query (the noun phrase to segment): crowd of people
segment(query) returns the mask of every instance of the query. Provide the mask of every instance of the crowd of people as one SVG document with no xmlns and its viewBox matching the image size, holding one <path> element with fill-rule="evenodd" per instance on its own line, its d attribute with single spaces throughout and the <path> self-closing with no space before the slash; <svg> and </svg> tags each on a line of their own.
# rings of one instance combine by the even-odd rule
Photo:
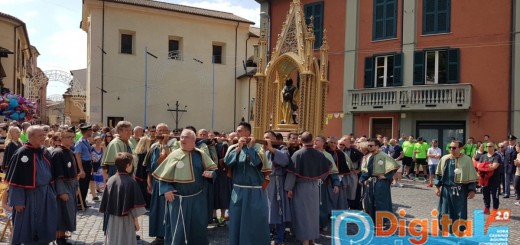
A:
<svg viewBox="0 0 520 245">
<path fill-rule="evenodd" d="M 508 198 L 513 196 L 509 185 L 514 184 L 516 200 L 520 200 L 520 163 L 520 145 L 512 134 L 503 142 L 492 142 L 486 134 L 481 143 L 470 137 L 465 143 L 453 138 L 443 150 L 435 138 L 428 143 L 424 138 L 403 135 L 397 140 L 378 135 L 374 138 L 346 136 L 340 137 L 315 136 L 308 132 L 283 134 L 267 130 L 261 140 L 251 137 L 251 124 L 242 121 L 235 131 L 226 134 L 188 126 L 181 130 L 172 130 L 164 123 L 145 128 L 121 120 L 113 129 L 97 125 L 82 124 L 77 127 L 21 124 L 0 125 L 0 130 L 5 130 L 2 169 L 6 174 L 5 182 L 10 186 L 2 195 L 2 208 L 12 214 L 14 231 L 11 238 L 12 244 L 44 244 L 55 241 L 59 244 L 69 244 L 68 235 L 76 229 L 76 213 L 90 207 L 87 198 L 89 191 L 92 202 L 100 201 L 99 211 L 104 213 L 103 222 L 106 244 L 136 244 L 136 232 L 141 228 L 137 217 L 149 213 L 149 236 L 156 239 L 150 244 L 208 244 L 208 224 L 229 227 L 229 244 L 283 244 L 288 230 L 303 244 L 312 244 L 329 225 L 332 210 L 364 210 L 376 223 L 375 214 L 379 211 L 393 212 L 391 187 L 404 187 L 402 178 L 425 182 L 439 198 L 439 219 L 447 217 L 453 220 L 467 220 L 467 199 L 473 198 L 478 191 L 483 193 L 485 214 L 489 214 L 492 200 L 494 210 L 499 208 L 499 195 Z M 375 227 L 388 228 L 388 219 Z M 453 234 L 452 227 L 440 227 Z"/>
</svg>

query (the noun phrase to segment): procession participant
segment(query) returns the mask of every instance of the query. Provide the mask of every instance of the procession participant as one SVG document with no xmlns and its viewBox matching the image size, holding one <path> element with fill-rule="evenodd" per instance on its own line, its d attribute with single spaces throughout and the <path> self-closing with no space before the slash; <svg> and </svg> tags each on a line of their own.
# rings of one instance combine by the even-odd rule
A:
<svg viewBox="0 0 520 245">
<path fill-rule="evenodd" d="M 340 183 L 337 173 L 338 173 L 337 168 L 332 155 L 325 151 L 326 138 L 323 136 L 316 136 L 314 140 L 314 148 L 322 152 L 331 163 L 333 173 L 326 178 L 321 186 L 320 213 L 320 227 L 323 231 L 327 231 L 330 223 L 330 217 L 332 209 L 336 209 L 338 201 L 338 195 Z"/>
<path fill-rule="evenodd" d="M 376 212 L 383 211 L 392 212 L 392 203 L 390 186 L 396 171 L 400 166 L 395 160 L 380 150 L 381 142 L 376 139 L 369 139 L 367 144 L 370 155 L 366 161 L 362 165 L 361 170 L 362 174 L 359 180 L 364 186 L 363 205 L 365 213 L 368 213 L 374 222 L 377 228 L 379 228 L 383 225 L 388 226 L 389 220 L 384 220 L 382 225 L 376 223 Z"/>
<path fill-rule="evenodd" d="M 51 165 L 49 161 L 50 157 L 44 147 L 45 134 L 40 126 L 30 126 L 27 130 L 28 142 L 18 149 L 11 159 L 9 170 L 6 177 L 7 182 L 9 185 L 9 206 L 13 206 L 16 211 L 13 215 L 13 232 L 11 244 L 45 244 L 55 240 L 56 236 L 56 230 L 58 226 L 56 193 L 53 187 L 53 173 Z"/>
<path fill-rule="evenodd" d="M 99 210 L 109 217 L 106 232 L 105 245 L 117 245 L 121 244 L 136 245 L 135 232 L 140 230 L 138 218 L 146 212 L 145 207 L 145 202 L 142 196 L 137 183 L 129 174 L 133 168 L 133 158 L 130 152 L 118 152 L 115 157 L 114 164 L 118 172 L 110 177 L 103 195 Z"/>
<path fill-rule="evenodd" d="M 208 223 L 207 214 L 202 210 L 207 210 L 208 202 L 213 200 L 208 200 L 206 195 L 208 185 L 204 183 L 206 179 L 216 177 L 214 171 L 217 167 L 213 162 L 210 157 L 201 150 L 195 147 L 196 136 L 191 130 L 185 129 L 181 133 L 180 142 L 181 148 L 172 151 L 153 173 L 153 177 L 159 181 L 160 189 L 160 195 L 165 197 L 167 202 L 165 220 L 166 233 L 165 234 L 165 244 L 172 244 L 176 245 L 185 244 L 195 244 L 199 245 L 209 244 L 207 236 L 207 227 Z"/>
<path fill-rule="evenodd" d="M 102 165 L 103 171 L 103 175 L 105 182 L 111 177 L 117 173 L 118 169 L 115 163 L 116 158 L 119 153 L 123 152 L 132 153 L 131 147 L 129 141 L 129 139 L 132 133 L 132 124 L 127 121 L 119 121 L 114 129 L 118 132 L 117 136 L 108 144 Z M 103 231 L 107 232 L 106 231 L 109 215 L 105 214 L 103 224 Z M 106 137 L 108 136 L 110 132 L 107 132 Z"/>
<path fill-rule="evenodd" d="M 227 167 L 224 162 L 224 158 L 228 149 L 230 145 L 233 145 L 233 140 L 236 136 L 236 132 L 231 132 L 233 133 L 228 134 L 228 139 L 225 138 L 224 135 L 220 135 L 217 145 L 218 162 L 216 163 L 218 168 L 215 170 L 216 174 L 216 177 L 214 181 L 214 188 L 215 192 L 214 207 L 215 210 L 220 209 L 221 219 L 220 217 L 218 226 L 223 226 L 228 218 L 227 213 L 230 204 L 230 200 L 232 187 L 232 182 L 231 178 L 227 175 Z"/>
<path fill-rule="evenodd" d="M 291 158 L 293 154 L 300 149 L 300 144 L 298 134 L 294 132 L 290 132 L 287 137 L 288 137 L 288 144 L 289 142 L 288 151 Z"/>
<path fill-rule="evenodd" d="M 499 208 L 499 201 L 498 192 L 500 185 L 500 168 L 502 168 L 502 162 L 499 155 L 495 152 L 495 145 L 491 140 L 487 145 L 488 153 L 480 156 L 478 167 L 479 181 L 479 185 L 482 186 L 482 190 L 484 203 L 484 214 L 490 214 L 490 210 L 491 198 L 493 201 L 493 209 L 496 210 Z"/>
<path fill-rule="evenodd" d="M 273 170 L 270 176 L 270 181 L 266 190 L 269 210 L 269 223 L 274 229 L 274 245 L 282 244 L 285 239 L 285 223 L 291 221 L 291 215 L 290 204 L 286 193 L 284 187 L 286 176 L 286 171 L 285 169 L 288 165 L 290 161 L 289 154 L 287 148 L 283 145 L 275 147 L 272 145 L 272 141 L 277 141 L 275 132 L 269 130 L 264 133 L 264 139 L 268 142 L 263 147 L 266 153 L 266 156 Z"/>
<path fill-rule="evenodd" d="M 333 159 L 338 172 L 339 191 L 337 195 L 337 202 L 332 204 L 332 209 L 339 210 L 348 210 L 348 204 L 347 195 L 348 197 L 347 188 L 347 184 L 348 182 L 346 176 L 350 175 L 350 170 L 349 165 L 351 165 L 351 161 L 349 157 L 342 151 L 338 150 L 338 140 L 334 137 L 330 137 L 327 141 L 329 147 L 327 152 L 331 155 Z"/>
<path fill-rule="evenodd" d="M 296 151 L 291 158 L 291 162 L 287 168 L 287 176 L 285 182 L 285 187 L 288 197 L 292 199 L 292 215 L 291 219 L 293 226 L 292 230 L 297 240 L 302 241 L 304 245 L 308 245 L 312 241 L 319 238 L 319 222 L 320 218 L 319 214 L 320 204 L 320 186 L 323 179 L 327 178 L 331 172 L 333 164 L 321 151 L 313 148 L 313 135 L 309 132 L 304 132 L 301 136 L 301 141 L 303 145 L 302 149 Z"/>
<path fill-rule="evenodd" d="M 62 142 L 51 154 L 51 162 L 56 177 L 55 188 L 56 186 L 57 200 L 58 214 L 57 218 L 58 222 L 58 227 L 56 235 L 58 245 L 63 244 L 73 244 L 66 242 L 65 232 L 68 231 L 72 232 L 76 230 L 76 213 L 77 197 L 76 193 L 78 188 L 78 182 L 77 177 L 79 169 L 74 154 L 69 148 L 74 145 L 74 138 L 75 132 L 74 128 L 71 128 L 57 133 Z"/>
<path fill-rule="evenodd" d="M 344 150 L 347 144 L 350 145 L 350 139 L 343 136 L 338 142 L 338 149 L 345 154 L 346 163 L 350 171 L 343 177 L 344 185 L 346 185 L 346 192 L 347 206 L 345 209 L 353 208 L 352 204 L 356 198 L 356 195 L 359 184 L 358 181 L 358 173 L 360 172 L 357 164 L 352 161 L 348 155 Z"/>
<path fill-rule="evenodd" d="M 213 162 L 218 162 L 218 158 L 214 140 L 209 138 L 209 131 L 205 129 L 200 129 L 197 133 L 197 137 L 203 140 L 197 142 L 199 145 L 204 144 L 207 149 L 207 152 L 204 152 L 211 158 Z M 208 181 L 208 191 L 206 192 L 208 196 L 208 200 L 212 200 L 212 201 L 208 203 L 208 221 L 213 224 L 218 225 L 219 221 L 216 216 L 216 211 L 214 210 L 214 206 L 215 192 L 214 185 L 213 181 Z"/>
<path fill-rule="evenodd" d="M 452 224 L 458 220 L 467 221 L 467 211 L 468 203 L 467 199 L 471 199 L 475 196 L 476 184 L 478 177 L 471 159 L 466 155 L 460 153 L 463 143 L 459 141 L 455 141 L 449 144 L 450 154 L 443 156 L 436 170 L 435 189 L 435 194 L 439 197 L 438 211 L 439 227 L 444 234 L 446 232 L 453 233 L 451 224 L 447 227 L 443 227 L 441 220 L 446 217 L 450 219 Z M 464 231 L 466 227 L 460 227 L 459 231 Z"/>
<path fill-rule="evenodd" d="M 353 136 L 349 136 L 343 142 L 343 150 L 350 159 L 351 159 L 353 168 L 349 169 L 354 172 L 357 176 L 356 175 L 355 187 L 351 187 L 355 190 L 354 198 L 352 199 L 349 198 L 349 209 L 362 210 L 361 198 L 361 194 L 362 186 L 358 180 L 360 176 L 361 172 L 360 170 L 362 159 L 364 155 L 360 150 L 356 149 L 352 141 L 354 139 Z M 350 137 L 350 141 L 349 138 Z"/>
<path fill-rule="evenodd" d="M 137 165 L 134 177 L 140 188 L 146 203 L 146 209 L 149 210 L 151 195 L 147 190 L 148 182 L 148 175 L 146 170 L 146 166 L 143 166 L 146 156 L 152 144 L 150 137 L 146 136 L 142 136 L 134 151 L 134 155 L 137 159 Z"/>
<path fill-rule="evenodd" d="M 234 185 L 231 196 L 229 229 L 230 245 L 247 244 L 251 245 L 258 244 L 269 244 L 269 232 L 267 214 L 268 214 L 267 199 L 264 189 L 264 181 L 268 180 L 268 175 L 271 171 L 271 167 L 266 158 L 265 153 L 261 146 L 255 143 L 255 139 L 251 137 L 251 125 L 246 122 L 241 122 L 237 128 L 237 133 L 239 138 L 238 143 L 229 147 L 225 157 L 225 163 L 232 171 L 232 178 Z"/>
<path fill-rule="evenodd" d="M 154 172 L 171 152 L 171 148 L 167 144 L 169 140 L 169 127 L 164 123 L 159 123 L 156 128 L 158 136 L 163 136 L 163 138 L 154 143 L 150 148 L 144 163 L 147 173 L 147 184 L 148 192 L 151 193 L 149 216 L 149 237 L 156 237 L 154 241 L 150 244 L 164 244 L 165 228 L 164 220 L 165 214 L 165 197 L 160 194 L 159 185 L 159 181 L 151 176 Z"/>
<path fill-rule="evenodd" d="M 78 175 L 80 179 L 79 180 L 79 187 L 82 199 L 78 201 L 83 200 L 83 207 L 88 208 L 91 206 L 87 204 L 86 199 L 89 189 L 89 184 L 91 179 L 93 166 L 92 165 L 92 157 L 91 153 L 92 151 L 92 147 L 88 139 L 92 135 L 91 125 L 87 124 L 80 125 L 80 129 L 82 137 L 75 143 L 74 150 L 75 156 L 77 160 L 79 171 Z M 77 204 L 81 206 L 81 203 Z"/>
<path fill-rule="evenodd" d="M 3 167 L 4 172 L 8 172 L 9 164 L 11 158 L 15 153 L 22 145 L 22 143 L 20 140 L 20 130 L 18 127 L 14 126 L 10 126 L 8 130 L 5 142 L 5 149 L 3 157 L 3 164 L 2 169 Z"/>
<path fill-rule="evenodd" d="M 133 130 L 133 133 L 129 140 L 131 144 L 132 148 L 133 146 L 132 150 L 135 150 L 135 148 L 140 139 L 144 134 L 144 129 L 140 126 L 135 126 Z"/>
</svg>

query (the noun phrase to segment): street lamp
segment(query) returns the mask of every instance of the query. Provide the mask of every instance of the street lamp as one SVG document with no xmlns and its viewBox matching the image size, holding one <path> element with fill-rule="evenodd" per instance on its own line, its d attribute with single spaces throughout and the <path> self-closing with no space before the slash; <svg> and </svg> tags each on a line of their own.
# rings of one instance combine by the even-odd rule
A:
<svg viewBox="0 0 520 245">
<path fill-rule="evenodd" d="M 158 58 L 158 57 L 151 53 L 147 51 L 147 46 L 145 46 L 145 72 L 144 91 L 144 124 L 144 128 L 148 127 L 147 126 L 147 90 L 148 86 L 147 67 L 147 60 L 148 54 L 156 59 Z"/>
<path fill-rule="evenodd" d="M 212 119 L 211 128 L 213 131 L 214 127 L 214 116 L 215 108 L 214 110 L 215 104 L 215 55 L 213 55 L 212 58 Z M 193 60 L 201 64 L 205 63 L 204 62 L 200 60 L 193 58 Z"/>
</svg>

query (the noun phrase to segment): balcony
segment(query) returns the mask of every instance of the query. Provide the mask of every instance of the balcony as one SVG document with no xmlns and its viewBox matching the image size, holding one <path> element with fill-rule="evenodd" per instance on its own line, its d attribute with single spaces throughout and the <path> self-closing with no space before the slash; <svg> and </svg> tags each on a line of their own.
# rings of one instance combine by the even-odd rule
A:
<svg viewBox="0 0 520 245">
<path fill-rule="evenodd" d="M 347 90 L 347 111 L 352 112 L 366 112 L 383 111 L 387 112 L 394 111 L 411 111 L 432 110 L 436 111 L 447 110 L 468 110 L 471 105 L 471 84 L 451 84 L 447 85 L 426 85 L 403 87 L 398 87 L 376 88 Z"/>
</svg>

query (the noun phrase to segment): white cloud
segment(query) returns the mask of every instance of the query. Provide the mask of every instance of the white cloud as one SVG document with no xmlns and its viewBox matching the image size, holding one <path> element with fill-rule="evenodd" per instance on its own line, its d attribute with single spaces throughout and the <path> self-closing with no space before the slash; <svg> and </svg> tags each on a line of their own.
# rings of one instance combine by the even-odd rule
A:
<svg viewBox="0 0 520 245">
<path fill-rule="evenodd" d="M 36 1 L 34 0 L 0 0 L 0 5 L 18 5 L 30 3 Z"/>
<path fill-rule="evenodd" d="M 227 0 L 218 0 L 210 1 L 183 1 L 177 2 L 178 4 L 196 7 L 201 8 L 221 11 L 226 12 L 230 12 L 236 15 L 249 20 L 255 22 L 255 26 L 260 26 L 260 15 L 259 17 L 260 10 L 260 6 L 253 8 L 249 8 L 241 6 L 236 5 Z"/>
<path fill-rule="evenodd" d="M 49 37 L 44 40 L 45 53 L 42 53 L 38 60 L 39 64 L 44 70 L 49 69 L 53 69 L 70 70 L 86 68 L 87 52 L 86 33 L 79 29 L 69 29 L 52 33 Z"/>
</svg>

